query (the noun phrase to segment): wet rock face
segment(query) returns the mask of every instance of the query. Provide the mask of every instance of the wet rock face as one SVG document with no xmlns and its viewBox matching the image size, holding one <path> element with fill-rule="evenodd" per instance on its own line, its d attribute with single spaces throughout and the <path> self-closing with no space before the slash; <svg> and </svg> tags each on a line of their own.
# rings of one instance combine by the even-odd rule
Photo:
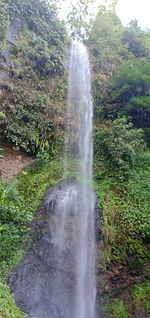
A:
<svg viewBox="0 0 150 318">
<path fill-rule="evenodd" d="M 0 57 L 0 61 L 3 65 L 3 68 L 10 70 L 8 69 L 13 66 L 10 60 L 10 56 L 8 43 L 13 44 L 11 45 L 16 45 L 17 43 L 17 37 L 19 34 L 19 33 L 21 26 L 21 21 L 18 19 L 13 19 L 10 24 L 7 35 L 6 43 L 4 47 L 3 48 L 2 53 Z M 1 75 L 2 77 L 2 74 Z"/>
<path fill-rule="evenodd" d="M 7 38 L 8 42 L 14 45 L 16 45 L 17 37 L 19 33 L 21 26 L 21 21 L 18 19 L 13 19 L 10 24 Z"/>
<path fill-rule="evenodd" d="M 74 260 L 74 249 L 73 242 L 68 240 L 62 253 L 60 258 L 59 255 L 60 252 L 53 238 L 54 224 L 59 226 L 59 217 L 61 220 L 61 216 L 57 215 L 56 211 L 57 202 L 59 197 L 65 195 L 66 191 L 71 187 L 80 191 L 80 186 L 73 178 L 48 189 L 45 193 L 36 215 L 35 221 L 33 222 L 32 233 L 32 246 L 22 260 L 11 273 L 9 279 L 9 285 L 11 290 L 14 295 L 15 301 L 18 307 L 30 316 L 40 318 L 70 318 L 73 313 L 74 304 L 73 303 L 75 289 Z M 71 209 L 70 211 L 68 224 L 74 220 Z M 99 226 L 95 224 L 98 238 L 99 236 L 98 232 Z M 65 262 L 65 270 L 62 274 L 62 269 Z M 94 219 L 98 222 L 98 216 Z M 61 280 L 59 279 L 61 275 Z"/>
<path fill-rule="evenodd" d="M 5 84 L 7 87 L 7 82 L 9 79 L 9 73 L 13 67 L 13 63 L 12 63 L 10 54 L 9 49 L 9 43 L 16 46 L 17 44 L 17 37 L 19 34 L 21 26 L 21 21 L 18 19 L 13 19 L 10 24 L 8 31 L 6 40 L 6 44 L 4 46 L 1 54 L 0 55 L 0 89 L 3 88 L 5 88 Z"/>
</svg>

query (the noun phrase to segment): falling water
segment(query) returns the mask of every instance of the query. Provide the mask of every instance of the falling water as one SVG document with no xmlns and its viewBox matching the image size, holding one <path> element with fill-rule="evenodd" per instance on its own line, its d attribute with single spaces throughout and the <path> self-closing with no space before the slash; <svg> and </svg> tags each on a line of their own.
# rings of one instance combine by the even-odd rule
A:
<svg viewBox="0 0 150 318">
<path fill-rule="evenodd" d="M 75 216 L 77 218 L 75 224 L 78 229 L 78 235 L 76 238 L 78 245 L 76 248 L 76 269 L 77 289 L 76 291 L 75 318 L 94 318 L 95 296 L 95 277 L 94 273 L 95 259 L 95 249 L 94 226 L 94 199 L 92 189 L 92 162 L 93 156 L 92 133 L 92 123 L 93 109 L 91 92 L 90 66 L 87 51 L 84 45 L 76 41 L 72 43 L 70 53 L 68 84 L 68 100 L 67 123 L 66 136 L 65 159 L 65 173 L 68 173 L 70 164 L 74 159 L 75 171 L 74 171 L 79 178 L 81 183 L 80 196 L 76 197 L 76 202 L 78 201 L 80 208 L 80 214 L 76 213 Z M 74 209 L 76 209 L 76 205 L 73 201 Z"/>
<path fill-rule="evenodd" d="M 69 175 L 71 166 L 78 181 L 79 182 L 73 182 L 66 187 L 58 196 L 59 198 L 57 203 L 56 212 L 58 216 L 58 221 L 53 226 L 53 242 L 58 250 L 58 254 L 59 262 L 57 262 L 56 271 L 55 289 L 57 289 L 57 294 L 59 299 L 63 299 L 61 287 L 64 292 L 67 284 L 64 278 L 64 273 L 68 265 L 66 260 L 67 251 L 69 251 L 69 265 L 72 269 L 73 289 L 70 287 L 71 300 L 72 304 L 68 304 L 63 317 L 84 318 L 95 318 L 95 296 L 96 292 L 95 283 L 95 246 L 94 223 L 94 194 L 92 190 L 92 154 L 93 150 L 92 143 L 92 117 L 93 113 L 91 92 L 90 69 L 87 51 L 84 45 L 78 42 L 73 41 L 70 51 L 69 64 L 68 87 L 68 102 L 65 150 L 65 176 Z M 60 296 L 58 290 L 61 290 Z"/>
</svg>

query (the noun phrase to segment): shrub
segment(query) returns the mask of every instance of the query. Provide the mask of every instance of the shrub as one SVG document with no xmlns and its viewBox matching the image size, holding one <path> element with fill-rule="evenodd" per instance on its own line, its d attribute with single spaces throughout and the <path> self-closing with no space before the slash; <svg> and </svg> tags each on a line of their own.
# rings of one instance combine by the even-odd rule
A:
<svg viewBox="0 0 150 318">
<path fill-rule="evenodd" d="M 137 153 L 143 148 L 144 144 L 142 137 L 143 137 L 142 130 L 134 129 L 132 124 L 127 122 L 126 117 L 116 119 L 112 124 L 107 125 L 103 128 L 97 129 L 95 131 L 95 138 L 94 147 L 95 159 L 98 160 L 103 159 L 108 166 L 111 173 L 115 172 L 120 178 L 127 179 L 129 175 L 130 169 L 134 167 L 136 160 Z"/>
<path fill-rule="evenodd" d="M 128 318 L 129 316 L 128 310 L 127 310 L 123 301 L 124 300 L 116 299 L 111 305 L 111 317 L 114 318 Z"/>
<path fill-rule="evenodd" d="M 135 285 L 133 289 L 133 297 L 134 305 L 138 308 L 143 308 L 147 311 L 146 312 L 150 313 L 150 283 L 148 282 L 143 282 L 145 283 L 140 283 Z"/>
<path fill-rule="evenodd" d="M 26 318 L 28 317 L 17 308 L 11 295 L 9 289 L 6 284 L 5 284 L 0 281 L 0 317 L 3 318 Z"/>
</svg>

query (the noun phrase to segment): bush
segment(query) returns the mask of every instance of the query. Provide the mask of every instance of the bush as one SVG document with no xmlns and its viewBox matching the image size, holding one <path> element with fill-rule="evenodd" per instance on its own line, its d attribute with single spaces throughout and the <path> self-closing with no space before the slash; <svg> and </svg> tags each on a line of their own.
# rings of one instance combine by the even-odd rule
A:
<svg viewBox="0 0 150 318">
<path fill-rule="evenodd" d="M 95 131 L 94 152 L 96 160 L 105 160 L 111 173 L 115 172 L 120 178 L 127 179 L 129 176 L 130 169 L 134 167 L 136 162 L 137 153 L 143 148 L 144 144 L 142 130 L 134 129 L 132 124 L 127 122 L 126 118 L 122 117 L 115 120 L 112 124 L 108 123 L 104 128 L 96 129 Z"/>
<path fill-rule="evenodd" d="M 127 307 L 122 299 L 113 297 L 112 296 L 110 297 L 104 297 L 103 301 L 103 305 L 102 306 L 101 305 L 99 309 L 100 313 L 101 311 L 105 314 L 104 317 L 115 318 L 129 318 L 129 311 L 128 307 Z"/>
<path fill-rule="evenodd" d="M 134 305 L 138 308 L 143 308 L 147 311 L 146 312 L 150 313 L 150 283 L 148 282 L 143 282 L 145 283 L 140 283 L 135 285 L 133 289 L 133 297 Z"/>
<path fill-rule="evenodd" d="M 9 289 L 6 284 L 5 284 L 0 281 L 0 317 L 3 318 L 26 318 L 28 317 L 17 308 L 11 295 Z"/>
<path fill-rule="evenodd" d="M 149 222 L 150 206 L 149 194 L 150 192 L 150 151 L 144 153 L 139 156 L 137 156 L 137 160 L 134 168 L 130 174 L 128 182 L 124 188 L 123 193 L 120 193 L 117 204 L 118 206 L 118 212 L 115 219 L 116 229 L 117 230 L 116 241 L 114 244 L 114 256 L 121 259 L 126 258 L 130 267 L 136 267 L 137 271 L 143 269 L 144 262 L 149 258 L 149 250 L 147 242 L 149 242 L 150 234 L 150 220 Z"/>
<path fill-rule="evenodd" d="M 126 308 L 124 304 L 123 300 L 117 299 L 111 304 L 111 317 L 114 318 L 128 318 L 129 316 L 128 310 Z"/>
<path fill-rule="evenodd" d="M 1 182 L 0 201 L 0 247 L 1 245 L 0 253 L 0 257 L 1 261 L 8 259 L 10 259 L 20 246 L 23 240 L 23 236 L 27 231 L 27 227 L 28 229 L 31 219 L 30 214 L 24 214 L 23 204 L 17 190 L 17 180 L 15 179 L 7 185 L 3 185 Z"/>
<path fill-rule="evenodd" d="M 149 252 L 150 226 L 149 216 L 150 212 L 150 153 L 149 151 L 143 152 L 136 155 L 136 162 L 134 163 L 134 167 L 130 172 L 128 178 L 125 182 L 118 178 L 112 171 L 108 170 L 106 165 L 102 159 L 94 163 L 94 170 L 95 188 L 101 213 L 102 235 L 102 241 L 101 245 L 102 251 L 100 267 L 105 268 L 111 261 L 126 262 L 130 268 L 135 268 L 140 273 L 144 271 L 145 263 L 150 256 Z"/>
</svg>

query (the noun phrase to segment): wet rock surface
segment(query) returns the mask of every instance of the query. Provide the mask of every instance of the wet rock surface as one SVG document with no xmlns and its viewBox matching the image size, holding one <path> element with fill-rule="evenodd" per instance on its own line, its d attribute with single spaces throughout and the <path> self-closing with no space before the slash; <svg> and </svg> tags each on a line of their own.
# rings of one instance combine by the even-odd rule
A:
<svg viewBox="0 0 150 318">
<path fill-rule="evenodd" d="M 11 60 L 10 52 L 9 48 L 9 44 L 12 45 L 17 45 L 17 38 L 19 34 L 21 26 L 21 22 L 19 19 L 15 19 L 15 17 L 10 23 L 6 39 L 6 42 L 3 48 L 2 52 L 0 56 L 0 89 L 2 89 L 8 86 L 9 86 L 9 79 L 10 81 L 9 74 L 10 76 L 9 72 L 13 69 L 13 64 Z"/>
<path fill-rule="evenodd" d="M 78 191 L 80 191 L 80 186 L 73 177 L 53 187 L 51 187 L 46 191 L 39 207 L 34 221 L 32 227 L 32 246 L 23 259 L 10 274 L 9 281 L 9 285 L 17 306 L 31 317 L 44 318 L 70 318 L 73 311 L 74 305 L 73 301 L 74 297 L 76 280 L 74 273 L 74 242 L 68 239 L 60 258 L 59 257 L 60 252 L 53 238 L 53 230 L 54 224 L 60 223 L 61 215 L 57 216 L 56 209 L 58 197 L 63 196 L 68 187 L 72 187 Z M 68 222 L 72 222 L 73 215 L 71 209 Z M 99 225 L 95 226 L 98 238 Z M 65 262 L 65 267 L 61 265 Z M 98 220 L 97 216 L 94 220 Z M 67 227 L 65 231 L 69 231 Z M 67 233 L 68 237 L 71 234 Z"/>
<path fill-rule="evenodd" d="M 10 24 L 8 33 L 7 38 L 8 42 L 14 45 L 16 45 L 17 37 L 19 33 L 21 26 L 21 21 L 18 19 L 13 19 Z"/>
</svg>

